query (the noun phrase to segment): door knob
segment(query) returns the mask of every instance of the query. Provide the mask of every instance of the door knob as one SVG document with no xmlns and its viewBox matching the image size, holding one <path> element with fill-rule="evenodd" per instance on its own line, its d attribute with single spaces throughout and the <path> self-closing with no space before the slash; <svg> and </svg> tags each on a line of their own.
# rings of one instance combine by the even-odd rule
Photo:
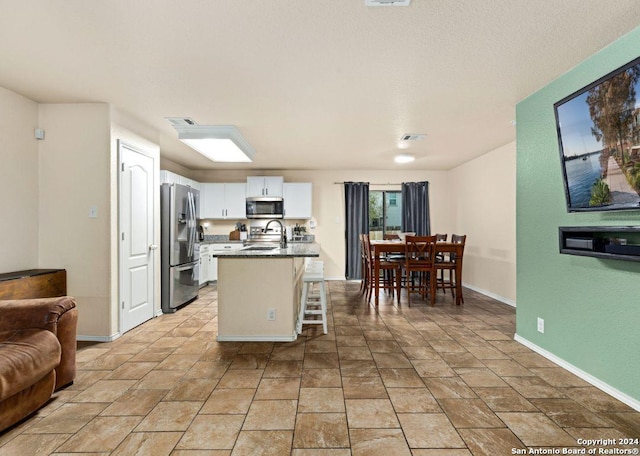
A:
<svg viewBox="0 0 640 456">
<path fill-rule="evenodd" d="M 157 245 L 153 244 L 151 245 L 149 245 L 149 250 L 155 250 L 159 247 Z"/>
</svg>

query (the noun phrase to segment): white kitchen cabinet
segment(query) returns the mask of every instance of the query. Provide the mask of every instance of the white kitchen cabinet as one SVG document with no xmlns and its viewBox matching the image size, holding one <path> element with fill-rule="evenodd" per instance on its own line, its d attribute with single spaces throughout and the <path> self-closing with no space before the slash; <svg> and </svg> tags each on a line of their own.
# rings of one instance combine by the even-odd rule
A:
<svg viewBox="0 0 640 456">
<path fill-rule="evenodd" d="M 198 182 L 188 178 L 182 177 L 181 178 L 181 182 L 179 182 L 183 185 L 186 185 L 192 188 L 197 190 L 201 190 L 201 184 Z"/>
<path fill-rule="evenodd" d="M 243 244 L 239 242 L 237 243 L 218 243 L 210 244 L 210 257 L 211 261 L 209 264 L 209 282 L 217 281 L 218 277 L 218 258 L 214 255 L 216 251 L 225 251 L 238 250 L 243 248 Z"/>
<path fill-rule="evenodd" d="M 160 183 L 173 183 L 190 186 L 192 188 L 200 190 L 200 183 L 189 178 L 185 177 L 173 172 L 166 170 L 160 170 Z"/>
<path fill-rule="evenodd" d="M 284 178 L 281 176 L 247 176 L 247 190 L 246 197 L 258 197 L 262 196 L 273 197 L 283 197 L 283 188 Z"/>
<path fill-rule="evenodd" d="M 196 189 L 200 191 L 200 199 L 198 205 L 198 209 L 197 218 L 201 218 L 202 197 L 201 184 L 198 182 L 180 175 L 176 173 L 166 170 L 160 170 L 160 183 L 173 183 L 177 184 L 186 185 L 192 188 Z"/>
<path fill-rule="evenodd" d="M 212 247 L 209 254 L 208 261 L 209 259 L 208 279 L 210 283 L 217 281 L 218 274 L 217 273 L 217 269 L 218 261 L 217 257 L 213 257 L 213 247 Z"/>
<path fill-rule="evenodd" d="M 283 186 L 284 210 L 284 219 L 308 219 L 312 218 L 312 183 L 284 183 Z"/>
<path fill-rule="evenodd" d="M 246 219 L 246 184 L 242 183 L 205 183 L 201 185 L 201 205 L 200 218 L 207 219 Z"/>
<path fill-rule="evenodd" d="M 163 183 L 172 183 L 181 184 L 181 182 L 182 176 L 167 170 L 161 170 L 160 173 L 160 182 Z"/>
<path fill-rule="evenodd" d="M 209 245 L 201 244 L 199 254 L 200 263 L 199 274 L 199 283 L 200 287 L 205 286 L 209 282 L 210 268 L 209 269 L 210 261 L 210 256 Z"/>
</svg>

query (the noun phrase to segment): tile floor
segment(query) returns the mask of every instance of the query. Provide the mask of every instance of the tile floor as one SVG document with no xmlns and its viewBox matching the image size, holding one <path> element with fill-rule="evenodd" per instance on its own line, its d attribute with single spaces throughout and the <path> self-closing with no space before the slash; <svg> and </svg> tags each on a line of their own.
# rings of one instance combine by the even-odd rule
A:
<svg viewBox="0 0 640 456">
<path fill-rule="evenodd" d="M 314 326 L 294 343 L 216 343 L 216 290 L 210 286 L 201 290 L 201 298 L 176 313 L 153 319 L 111 343 L 80 345 L 77 381 L 70 387 L 55 394 L 51 402 L 32 417 L 0 435 L 0 455 L 92 454 L 97 455 L 217 455 L 368 456 L 383 455 L 444 456 L 525 454 L 527 448 L 581 448 L 577 439 L 640 438 L 640 414 L 512 340 L 515 329 L 515 309 L 466 289 L 465 306 L 454 306 L 451 297 L 440 294 L 435 308 L 416 301 L 412 307 L 394 305 L 392 299 L 382 298 L 378 311 L 364 303 L 354 282 L 329 282 L 330 333 L 321 335 Z"/>
</svg>

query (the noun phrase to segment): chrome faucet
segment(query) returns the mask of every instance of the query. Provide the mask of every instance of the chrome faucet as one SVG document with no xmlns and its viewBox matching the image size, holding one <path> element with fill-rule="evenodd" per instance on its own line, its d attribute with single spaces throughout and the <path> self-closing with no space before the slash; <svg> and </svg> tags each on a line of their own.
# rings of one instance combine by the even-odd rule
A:
<svg viewBox="0 0 640 456">
<path fill-rule="evenodd" d="M 265 234 L 266 233 L 269 226 L 272 222 L 277 222 L 280 226 L 281 231 L 280 248 L 286 248 L 287 246 L 286 232 L 282 223 L 279 219 L 273 219 L 268 221 L 264 229 Z"/>
</svg>

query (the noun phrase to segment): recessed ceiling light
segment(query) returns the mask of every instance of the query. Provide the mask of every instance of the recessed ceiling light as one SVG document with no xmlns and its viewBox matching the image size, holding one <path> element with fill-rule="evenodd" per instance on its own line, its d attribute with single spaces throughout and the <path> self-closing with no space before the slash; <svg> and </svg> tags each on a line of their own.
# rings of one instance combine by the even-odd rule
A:
<svg viewBox="0 0 640 456">
<path fill-rule="evenodd" d="M 409 154 L 399 154 L 395 156 L 394 161 L 397 163 L 407 163 L 412 162 L 416 159 L 413 155 Z"/>
</svg>

